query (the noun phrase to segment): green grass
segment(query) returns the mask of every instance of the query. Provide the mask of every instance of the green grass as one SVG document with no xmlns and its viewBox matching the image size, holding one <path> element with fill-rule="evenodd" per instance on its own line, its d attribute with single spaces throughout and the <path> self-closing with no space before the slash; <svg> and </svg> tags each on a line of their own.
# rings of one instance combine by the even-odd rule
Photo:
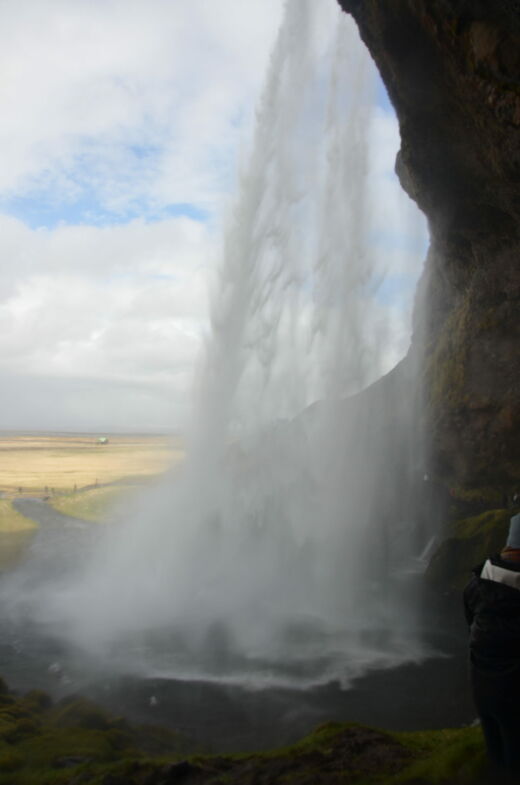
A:
<svg viewBox="0 0 520 785">
<path fill-rule="evenodd" d="M 37 528 L 37 525 L 31 520 L 27 518 L 13 508 L 11 500 L 5 499 L 0 499 L 0 533 L 11 533 L 25 531 Z"/>
<path fill-rule="evenodd" d="M 110 517 L 110 513 L 114 506 L 126 495 L 136 488 L 129 485 L 116 485 L 95 488 L 55 497 L 50 500 L 51 506 L 58 511 L 70 516 L 97 523 L 104 522 Z"/>
<path fill-rule="evenodd" d="M 166 782 L 185 781 L 218 785 L 253 785 L 257 783 L 288 785 L 399 785 L 475 785 L 485 766 L 483 742 L 478 728 L 401 733 L 389 733 L 355 724 L 330 723 L 322 726 L 298 743 L 288 747 L 257 754 L 220 755 L 185 757 L 194 753 L 194 747 L 174 732 L 161 728 L 132 727 L 124 719 L 112 716 L 90 701 L 74 696 L 55 705 L 44 692 L 34 691 L 22 697 L 10 695 L 0 679 L 0 785 L 62 785 L 79 782 L 83 785 L 100 785 L 107 782 L 129 785 L 158 785 Z M 165 776 L 165 768 L 177 764 L 183 770 Z"/>
<path fill-rule="evenodd" d="M 511 511 L 504 509 L 496 509 L 487 511 L 478 515 L 455 522 L 453 526 L 454 536 L 467 541 L 477 537 L 485 540 L 484 546 L 493 550 L 500 550 L 505 544 L 511 515 Z"/>
<path fill-rule="evenodd" d="M 13 508 L 11 501 L 2 499 L 0 502 L 0 571 L 14 566 L 18 562 L 37 529 L 37 524 L 24 516 Z"/>
<path fill-rule="evenodd" d="M 482 776 L 486 768 L 485 752 L 480 728 L 464 728 L 395 734 L 396 738 L 405 746 L 416 754 L 417 758 L 402 772 L 386 781 L 388 785 L 403 785 L 422 782 L 437 785 L 448 783 L 455 785 L 475 785 Z"/>
<path fill-rule="evenodd" d="M 120 767 L 128 760 L 136 762 L 146 760 L 151 743 L 160 755 L 176 756 L 185 751 L 185 744 L 177 733 L 163 729 L 132 727 L 120 718 L 114 717 L 90 702 L 80 698 L 67 699 L 55 705 L 45 693 L 34 691 L 23 697 L 11 696 L 1 682 L 0 707 L 0 784 L 5 785 L 59 785 L 70 782 L 80 772 L 84 773 L 86 783 L 97 783 L 114 764 Z"/>
</svg>

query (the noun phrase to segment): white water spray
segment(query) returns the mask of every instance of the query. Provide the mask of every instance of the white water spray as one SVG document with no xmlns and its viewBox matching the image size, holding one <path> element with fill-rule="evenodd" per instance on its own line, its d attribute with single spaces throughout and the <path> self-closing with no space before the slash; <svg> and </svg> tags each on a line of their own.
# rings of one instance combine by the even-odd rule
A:
<svg viewBox="0 0 520 785">
<path fill-rule="evenodd" d="M 409 617 L 399 604 L 392 576 L 407 559 L 406 526 L 395 486 L 411 419 L 411 391 L 398 389 L 390 401 L 376 389 L 354 396 L 385 371 L 384 308 L 375 293 L 383 266 L 370 239 L 371 210 L 368 186 L 369 132 L 376 73 L 351 21 L 335 7 L 303 0 L 288 0 L 259 108 L 250 160 L 241 173 L 236 201 L 224 239 L 218 285 L 211 312 L 211 333 L 203 358 L 186 463 L 181 476 L 143 496 L 137 508 L 106 535 L 76 581 L 39 594 L 39 614 L 81 645 L 155 673 L 269 683 L 306 683 L 335 678 L 347 679 L 366 668 L 417 656 Z"/>
</svg>

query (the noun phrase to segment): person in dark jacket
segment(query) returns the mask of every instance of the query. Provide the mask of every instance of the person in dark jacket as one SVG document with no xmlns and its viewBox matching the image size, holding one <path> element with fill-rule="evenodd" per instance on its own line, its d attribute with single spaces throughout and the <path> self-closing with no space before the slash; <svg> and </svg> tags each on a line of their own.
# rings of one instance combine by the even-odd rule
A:
<svg viewBox="0 0 520 785">
<path fill-rule="evenodd" d="M 470 630 L 470 667 L 473 696 L 480 719 L 490 761 L 499 779 L 495 781 L 520 783 L 520 514 L 516 514 L 511 520 L 506 546 L 499 555 L 489 558 L 475 569 L 471 580 L 464 590 L 464 602 L 466 617 Z"/>
</svg>

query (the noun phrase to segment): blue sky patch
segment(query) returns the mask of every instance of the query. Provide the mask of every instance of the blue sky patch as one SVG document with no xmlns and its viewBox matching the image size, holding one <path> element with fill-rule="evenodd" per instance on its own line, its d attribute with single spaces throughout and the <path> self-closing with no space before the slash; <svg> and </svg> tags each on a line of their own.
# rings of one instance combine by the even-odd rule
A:
<svg viewBox="0 0 520 785">
<path fill-rule="evenodd" d="M 18 219 L 32 229 L 46 228 L 51 230 L 63 225 L 87 225 L 100 227 L 126 224 L 139 217 L 148 222 L 155 222 L 174 217 L 184 216 L 196 221 L 205 222 L 211 217 L 209 211 L 195 204 L 183 203 L 176 203 L 159 207 L 152 206 L 146 202 L 137 200 L 122 211 L 105 210 L 93 196 L 87 194 L 73 201 L 58 201 L 46 192 L 31 195 L 0 199 L 0 212 Z"/>
<path fill-rule="evenodd" d="M 382 280 L 375 293 L 375 297 L 376 301 L 385 306 L 401 306 L 411 301 L 415 290 L 417 281 L 415 275 L 411 274 L 392 274 L 391 270 Z"/>
<path fill-rule="evenodd" d="M 394 109 L 390 100 L 385 86 L 381 78 L 377 78 L 377 86 L 376 101 L 377 105 L 381 107 L 386 112 L 394 113 Z"/>
</svg>

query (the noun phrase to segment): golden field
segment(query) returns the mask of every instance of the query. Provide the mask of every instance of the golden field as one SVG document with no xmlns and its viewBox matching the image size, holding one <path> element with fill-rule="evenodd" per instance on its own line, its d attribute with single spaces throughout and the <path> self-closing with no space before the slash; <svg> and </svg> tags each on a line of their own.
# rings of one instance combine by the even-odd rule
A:
<svg viewBox="0 0 520 785">
<path fill-rule="evenodd" d="M 159 474 L 182 460 L 184 447 L 179 439 L 156 436 L 110 436 L 108 444 L 99 444 L 96 436 L 0 435 L 0 490 L 5 498 L 14 498 L 18 496 L 40 496 L 74 491 L 92 485 L 104 485 L 125 480 L 139 480 Z"/>
<path fill-rule="evenodd" d="M 13 508 L 12 503 L 16 498 L 31 497 L 47 498 L 50 504 L 63 513 L 93 521 L 103 520 L 106 512 L 118 498 L 131 491 L 132 487 L 180 463 L 184 455 L 183 444 L 179 438 L 155 436 L 110 436 L 107 444 L 99 444 L 97 435 L 0 435 L 0 516 L 0 532 L 3 536 L 0 546 L 0 552 L 5 553 L 14 542 L 15 532 L 22 545 L 24 531 L 28 536 L 36 525 Z"/>
</svg>

